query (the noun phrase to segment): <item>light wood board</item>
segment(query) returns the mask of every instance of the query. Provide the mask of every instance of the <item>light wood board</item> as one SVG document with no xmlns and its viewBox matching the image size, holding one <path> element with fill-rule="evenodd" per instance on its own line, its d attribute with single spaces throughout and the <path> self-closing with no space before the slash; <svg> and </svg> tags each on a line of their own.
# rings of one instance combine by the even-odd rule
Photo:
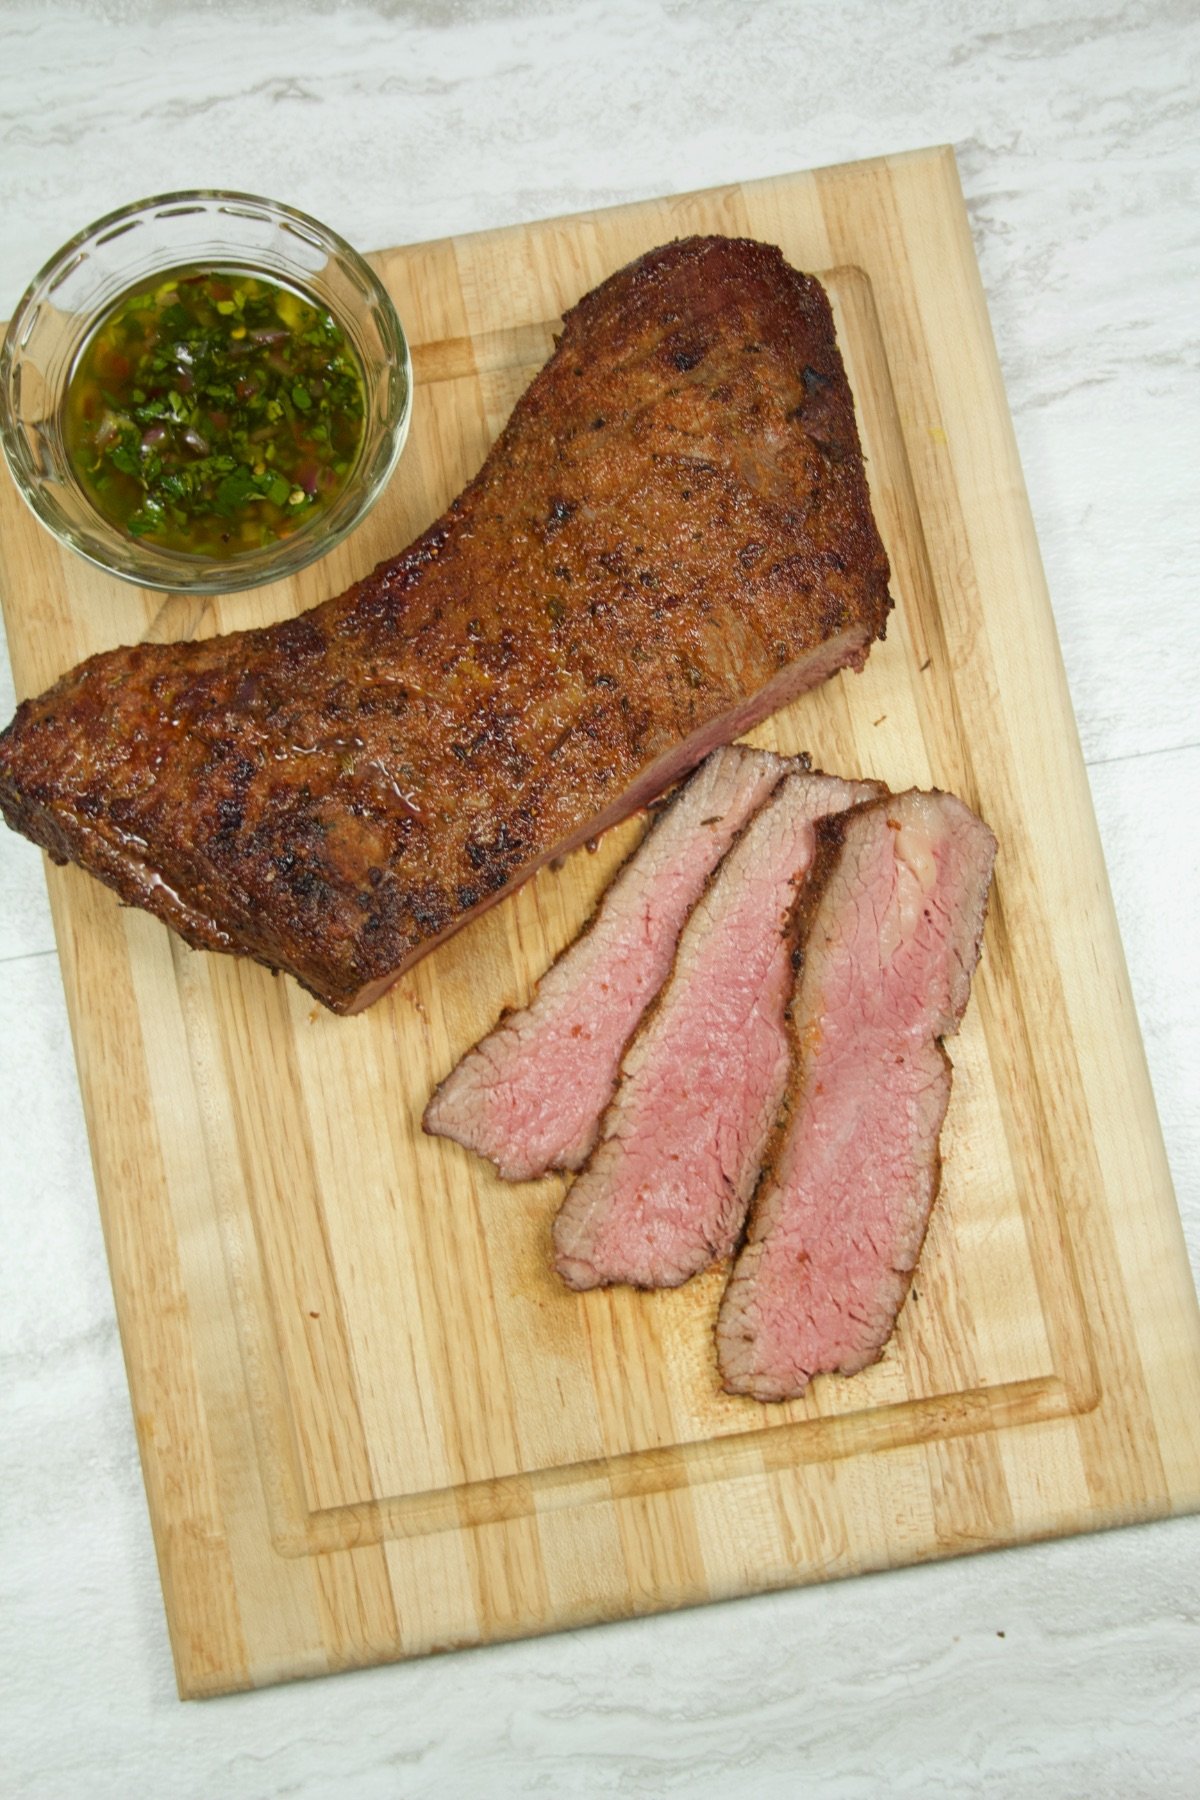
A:
<svg viewBox="0 0 1200 1800">
<path fill-rule="evenodd" d="M 0 579 L 19 694 L 40 690 L 80 657 L 139 636 L 168 640 L 271 622 L 337 591 L 428 523 L 475 468 L 577 295 L 644 249 L 693 230 L 758 235 L 828 282 L 856 401 L 898 609 L 866 669 L 803 699 L 755 735 L 842 773 L 956 789 L 989 820 L 1001 845 L 983 960 L 954 1057 L 943 1192 L 900 1329 L 881 1364 L 853 1380 L 820 1379 L 802 1402 L 767 1408 L 718 1393 L 711 1339 L 720 1271 L 671 1294 L 566 1293 L 550 1273 L 547 1237 L 560 1183 L 505 1187 L 458 1147 L 422 1138 L 418 1120 L 430 1087 L 571 937 L 640 826 L 633 822 L 536 880 L 421 964 L 366 1016 L 338 1020 L 257 967 L 192 951 L 76 870 L 49 870 L 50 890 L 180 1689 L 188 1697 L 1192 1509 L 1200 1505 L 1200 1325 L 1025 493 L 952 155 L 938 149 L 393 251 L 378 259 L 413 340 L 417 387 L 412 439 L 389 494 L 349 542 L 289 584 L 215 602 L 138 593 L 60 550 L 0 483 Z"/>
</svg>

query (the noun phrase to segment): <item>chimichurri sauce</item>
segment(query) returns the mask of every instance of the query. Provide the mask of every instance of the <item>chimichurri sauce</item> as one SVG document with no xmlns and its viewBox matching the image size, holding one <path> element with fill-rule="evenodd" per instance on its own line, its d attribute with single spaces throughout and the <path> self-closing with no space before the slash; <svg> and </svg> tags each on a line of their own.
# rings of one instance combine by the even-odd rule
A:
<svg viewBox="0 0 1200 1800">
<path fill-rule="evenodd" d="M 330 505 L 354 467 L 363 432 L 364 387 L 357 356 L 332 315 L 308 297 L 247 270 L 191 265 L 161 274 L 126 292 L 93 331 L 70 374 L 65 403 L 65 444 L 72 467 L 98 511 L 121 530 L 164 548 L 214 560 L 244 553 L 283 539 Z"/>
</svg>

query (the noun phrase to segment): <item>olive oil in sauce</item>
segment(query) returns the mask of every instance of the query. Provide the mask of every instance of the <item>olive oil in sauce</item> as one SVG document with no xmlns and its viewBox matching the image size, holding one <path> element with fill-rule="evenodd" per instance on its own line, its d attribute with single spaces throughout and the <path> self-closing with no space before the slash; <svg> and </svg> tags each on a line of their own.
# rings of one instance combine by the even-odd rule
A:
<svg viewBox="0 0 1200 1800">
<path fill-rule="evenodd" d="M 68 381 L 64 411 L 65 446 L 72 468 L 97 511 L 129 536 L 175 552 L 222 560 L 262 548 L 288 536 L 331 506 L 354 469 L 364 430 L 364 381 L 357 355 L 333 315 L 308 295 L 246 269 L 193 265 L 161 273 L 124 293 L 97 325 L 80 352 Z"/>
</svg>

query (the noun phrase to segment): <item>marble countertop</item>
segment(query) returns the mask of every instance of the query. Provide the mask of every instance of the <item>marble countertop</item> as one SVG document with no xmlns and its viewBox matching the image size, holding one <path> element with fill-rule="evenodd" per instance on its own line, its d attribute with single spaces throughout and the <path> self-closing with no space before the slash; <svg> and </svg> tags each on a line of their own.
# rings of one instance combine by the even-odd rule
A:
<svg viewBox="0 0 1200 1800">
<path fill-rule="evenodd" d="M 1200 1150 L 1196 820 L 1200 818 L 1199 377 L 1196 301 L 1200 254 L 1200 14 L 1185 0 L 1096 9 L 1094 3 L 900 4 L 636 0 L 384 0 L 358 5 L 113 0 L 86 6 L 5 1 L 0 23 L 0 317 L 44 259 L 81 224 L 137 194 L 190 185 L 241 186 L 289 198 L 368 248 L 942 141 L 955 143 L 1044 557 L 1194 1271 L 1200 1266 Z M 11 833 L 0 833 L 0 1071 L 0 1195 L 7 1249 L 0 1272 L 0 1715 L 5 1791 L 42 1800 L 142 1796 L 352 1796 L 667 1795 L 865 1800 L 884 1795 L 1192 1798 L 1200 1759 L 1200 1518 L 1040 1546 L 196 1705 L 177 1702 L 39 855 Z M 0 717 L 15 704 L 4 658 Z"/>
</svg>

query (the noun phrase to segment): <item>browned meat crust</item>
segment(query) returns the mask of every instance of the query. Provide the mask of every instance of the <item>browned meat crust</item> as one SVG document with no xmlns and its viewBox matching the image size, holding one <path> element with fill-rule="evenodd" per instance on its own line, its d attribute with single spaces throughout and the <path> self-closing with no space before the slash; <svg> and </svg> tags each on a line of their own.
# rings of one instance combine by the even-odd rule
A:
<svg viewBox="0 0 1200 1800">
<path fill-rule="evenodd" d="M 762 243 L 707 237 L 661 247 L 611 277 L 569 312 L 556 354 L 527 390 L 473 483 L 413 545 L 337 598 L 279 626 L 203 642 L 129 647 L 92 658 L 20 710 L 0 739 L 0 806 L 9 822 L 62 860 L 74 860 L 203 948 L 241 953 L 291 973 L 335 1011 L 368 1005 L 409 964 L 542 863 L 644 804 L 712 748 L 842 666 L 860 667 L 889 610 L 887 561 L 871 515 L 850 394 L 823 289 Z"/>
</svg>

